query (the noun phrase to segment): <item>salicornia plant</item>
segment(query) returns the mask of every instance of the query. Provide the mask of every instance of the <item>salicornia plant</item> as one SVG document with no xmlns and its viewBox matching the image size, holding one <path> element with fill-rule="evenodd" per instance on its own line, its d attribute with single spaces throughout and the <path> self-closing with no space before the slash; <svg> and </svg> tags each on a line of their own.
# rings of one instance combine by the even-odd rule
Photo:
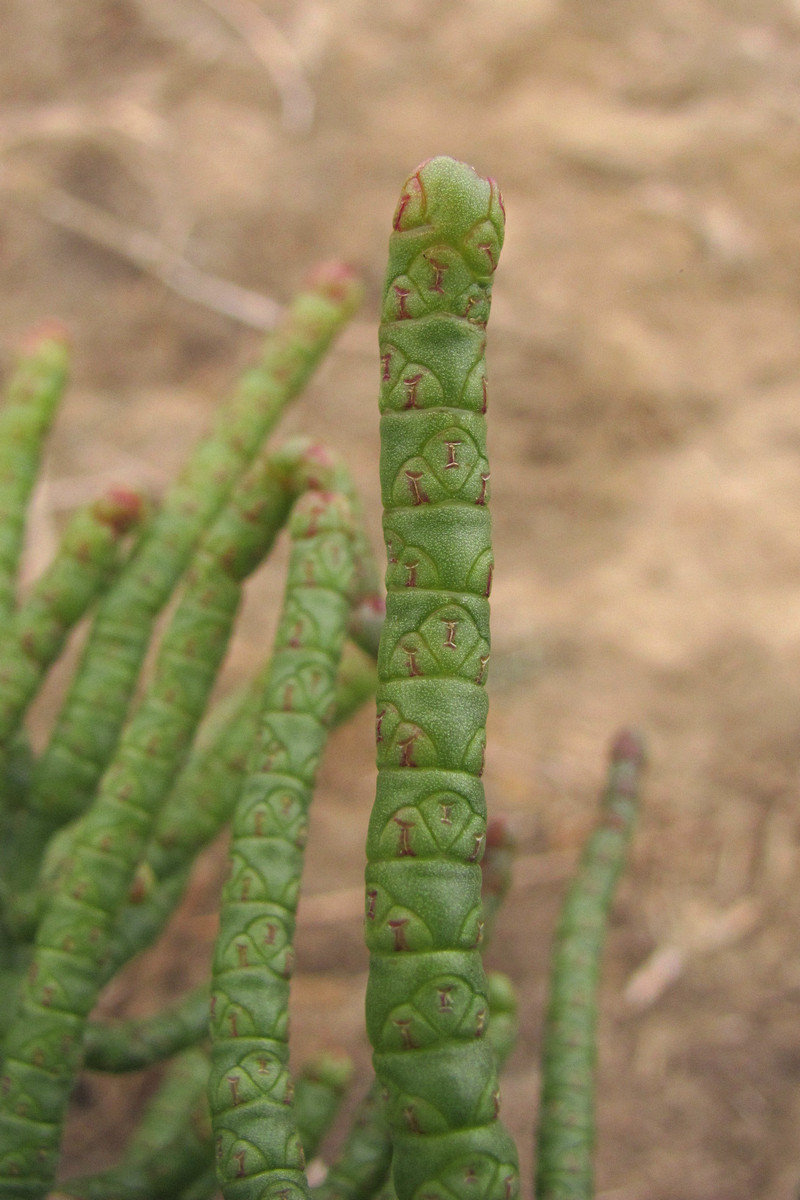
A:
<svg viewBox="0 0 800 1200">
<path fill-rule="evenodd" d="M 226 1200 L 460 1200 L 513 1200 L 519 1189 L 516 1148 L 500 1117 L 498 1071 L 515 1044 L 516 998 L 509 978 L 483 969 L 483 952 L 509 882 L 512 839 L 503 821 L 487 822 L 483 785 L 492 570 L 484 353 L 492 283 L 503 240 L 504 212 L 498 185 L 450 158 L 426 161 L 408 178 L 395 213 L 380 323 L 381 482 L 387 557 L 385 609 L 353 482 L 343 462 L 308 437 L 273 446 L 266 438 L 357 305 L 361 286 L 341 265 L 320 268 L 294 302 L 158 506 L 119 488 L 73 515 L 51 566 L 24 595 L 17 586 L 25 522 L 41 448 L 66 379 L 68 350 L 59 328 L 44 328 L 23 348 L 0 417 L 0 1197 L 75 1200 L 203 1200 L 222 1190 Z M 367 836 L 365 927 L 371 962 L 365 1016 L 376 1069 L 323 1181 L 310 1188 L 305 1169 L 338 1111 L 352 1068 L 340 1056 L 323 1054 L 290 1076 L 288 1002 L 309 808 L 329 730 L 377 692 L 377 794 Z M 595 999 L 605 921 L 633 816 L 643 753 L 635 734 L 615 740 L 601 826 L 588 845 L 557 934 L 545 1047 L 536 1195 L 551 1198 L 591 1196 Z M 178 903 L 197 854 L 228 823 L 232 832 L 211 979 L 152 1018 L 104 1024 L 91 1015 L 103 988 L 122 966 L 155 939 Z M 61 1129 L 79 1070 L 134 1071 L 167 1060 L 169 1068 L 117 1166 L 98 1175 L 58 1180 Z M 246 583 L 285 526 L 292 542 L 284 598 L 272 652 L 242 690 L 206 712 Z M 91 624 L 81 659 L 43 750 L 34 754 L 24 726 L 28 709 L 73 626 L 90 612 Z M 145 680 L 139 678 L 158 617 L 171 603 Z"/>
</svg>

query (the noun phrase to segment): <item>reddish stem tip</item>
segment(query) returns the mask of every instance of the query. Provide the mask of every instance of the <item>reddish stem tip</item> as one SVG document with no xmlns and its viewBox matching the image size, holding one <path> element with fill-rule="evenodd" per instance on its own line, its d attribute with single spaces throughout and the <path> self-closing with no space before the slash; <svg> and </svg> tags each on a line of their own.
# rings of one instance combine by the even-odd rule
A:
<svg viewBox="0 0 800 1200">
<path fill-rule="evenodd" d="M 351 301 L 361 288 L 361 281 L 357 272 L 352 268 L 343 262 L 334 260 L 320 264 L 314 268 L 307 278 L 307 286 L 333 302 L 339 304 Z"/>
<path fill-rule="evenodd" d="M 66 324 L 56 318 L 48 318 L 38 323 L 26 331 L 20 340 L 20 352 L 26 356 L 33 356 L 48 342 L 55 342 L 63 344 L 68 349 L 71 345 L 71 338 Z"/>
<path fill-rule="evenodd" d="M 643 767 L 646 757 L 645 743 L 643 735 L 636 729 L 624 728 L 615 734 L 610 747 L 610 758 L 612 762 L 629 761 L 638 768 Z"/>
<path fill-rule="evenodd" d="M 95 515 L 99 521 L 110 526 L 118 536 L 123 535 L 141 523 L 145 516 L 146 506 L 143 496 L 139 493 L 124 487 L 116 486 L 109 489 L 95 504 L 94 509 Z"/>
</svg>

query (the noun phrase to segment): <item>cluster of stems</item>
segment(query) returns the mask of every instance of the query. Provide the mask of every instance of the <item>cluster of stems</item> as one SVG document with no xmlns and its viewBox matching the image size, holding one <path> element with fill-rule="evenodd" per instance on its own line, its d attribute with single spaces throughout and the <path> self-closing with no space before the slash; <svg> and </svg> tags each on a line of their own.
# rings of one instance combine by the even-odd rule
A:
<svg viewBox="0 0 800 1200">
<path fill-rule="evenodd" d="M 488 503 L 486 325 L 506 218 L 497 184 L 449 158 L 425 162 L 408 178 L 394 217 L 380 326 L 381 480 L 387 560 L 385 605 L 354 485 L 344 465 L 324 447 L 304 437 L 275 446 L 267 439 L 286 405 L 299 393 L 360 298 L 360 283 L 340 264 L 313 274 L 157 505 L 119 487 L 72 515 L 51 565 L 25 593 L 18 585 L 26 519 L 45 438 L 67 379 L 68 346 L 60 328 L 44 327 L 28 340 L 6 387 L 0 427 L 0 1200 L 210 1200 L 221 1190 L 226 1200 L 513 1200 L 518 1190 L 517 1150 L 500 1117 L 499 1070 L 515 1046 L 516 998 L 509 978 L 483 968 L 483 955 L 509 882 L 513 841 L 503 821 L 488 822 L 483 789 L 492 553 Z M 350 1061 L 330 1052 L 290 1074 L 288 1007 L 309 808 L 329 731 L 376 695 L 377 795 L 367 834 L 365 929 L 370 958 L 366 1021 L 376 1069 L 339 1150 L 314 1188 L 305 1172 L 337 1114 L 351 1076 Z M 591 1195 L 595 1000 L 605 920 L 632 823 L 642 757 L 639 739 L 627 733 L 615 741 L 601 825 L 586 850 L 557 935 L 546 1037 L 536 1195 L 550 1200 Z M 101 991 L 120 969 L 156 939 L 184 892 L 197 854 L 229 824 L 230 860 L 210 980 L 150 1018 L 105 1023 L 93 1016 Z M 59 1179 L 61 1141 L 71 1092 L 80 1071 L 130 1072 L 168 1063 L 156 1093 L 116 1167 L 92 1176 Z M 275 641 L 250 683 L 208 712 L 247 579 L 263 563 L 282 529 L 291 541 L 288 571 Z M 34 754 L 27 730 L 29 708 L 74 627 L 85 618 L 89 627 L 82 655 L 43 748 Z M 147 674 L 141 668 L 168 605 Z"/>
</svg>

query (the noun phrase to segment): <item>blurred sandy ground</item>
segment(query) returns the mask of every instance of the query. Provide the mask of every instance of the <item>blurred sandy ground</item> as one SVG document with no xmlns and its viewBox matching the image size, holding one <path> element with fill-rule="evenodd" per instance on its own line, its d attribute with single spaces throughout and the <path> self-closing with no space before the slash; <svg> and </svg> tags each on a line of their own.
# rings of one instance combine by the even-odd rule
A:
<svg viewBox="0 0 800 1200">
<path fill-rule="evenodd" d="M 71 326 L 75 347 L 74 383 L 54 436 L 31 535 L 29 573 L 40 570 L 66 511 L 112 476 L 161 490 L 233 376 L 256 350 L 263 325 L 319 259 L 342 256 L 364 271 L 369 300 L 283 428 L 319 434 L 353 463 L 379 546 L 375 323 L 389 222 L 402 179 L 425 156 L 450 152 L 500 180 L 509 219 L 490 332 L 492 485 L 497 548 L 487 790 L 495 808 L 511 814 L 521 841 L 520 877 L 492 954 L 522 986 L 524 1032 L 505 1084 L 505 1108 L 529 1170 L 547 946 L 566 873 L 591 819 L 608 737 L 623 720 L 645 728 L 652 748 L 646 805 L 610 937 L 602 1016 L 599 1196 L 607 1200 L 789 1200 L 800 1178 L 797 760 L 800 729 L 800 287 L 800 6 L 796 0 L 619 0 L 451 0 L 401 3 L 246 0 L 0 0 L 0 301 L 6 356 L 28 325 L 54 314 Z M 330 1037 L 368 1065 L 360 1030 L 365 964 L 357 912 L 363 838 L 373 784 L 371 714 L 337 737 L 327 760 L 309 853 L 312 891 L 331 894 L 303 918 L 294 1021 L 299 1053 Z M 167 949 L 138 965 L 105 999 L 106 1012 L 151 1009 L 205 971 L 222 849 L 207 861 Z M 121 1112 L 151 1084 L 108 1087 L 88 1076 L 79 1094 L 67 1152 L 72 1170 L 102 1165 L 114 1149 Z M 268 645 L 280 560 L 254 586 L 225 678 L 230 685 Z M 59 682 L 36 714 L 41 737 Z"/>
</svg>

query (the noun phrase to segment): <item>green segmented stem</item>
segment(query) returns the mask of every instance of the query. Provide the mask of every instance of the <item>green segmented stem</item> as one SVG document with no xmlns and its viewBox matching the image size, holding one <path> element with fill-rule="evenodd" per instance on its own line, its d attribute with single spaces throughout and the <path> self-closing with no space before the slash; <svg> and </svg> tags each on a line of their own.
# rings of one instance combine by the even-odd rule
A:
<svg viewBox="0 0 800 1200">
<path fill-rule="evenodd" d="M 6 387 L 4 404 L 0 412 L 0 613 L 6 615 L 14 609 L 17 577 L 24 535 L 26 514 L 39 463 L 43 441 L 49 429 L 67 380 L 68 366 L 68 348 L 63 329 L 55 324 L 31 333 L 22 349 L 20 359 Z"/>
<path fill-rule="evenodd" d="M 76 512 L 66 527 L 54 559 L 13 617 L 8 637 L 0 641 L 0 745 L 5 745 L 16 730 L 46 671 L 62 650 L 68 633 L 117 574 L 123 562 L 124 536 L 141 522 L 144 514 L 143 499 L 136 492 L 113 488 L 103 497 Z"/>
<path fill-rule="evenodd" d="M 315 1156 L 322 1141 L 337 1116 L 353 1074 L 353 1063 L 347 1054 L 323 1051 L 304 1063 L 295 1083 L 294 1100 L 295 1118 L 306 1162 Z"/>
<path fill-rule="evenodd" d="M 69 1179 L 51 1196 L 51 1200 L 173 1200 L 178 1192 L 205 1174 L 212 1159 L 211 1133 L 209 1124 L 206 1095 L 208 1072 L 208 1055 L 195 1048 L 184 1053 L 171 1065 L 163 1082 L 148 1106 L 125 1151 L 122 1162 L 115 1167 L 96 1175 Z"/>
<path fill-rule="evenodd" d="M 426 161 L 408 180 L 395 213 L 380 331 L 381 381 L 381 479 L 388 564 L 386 614 L 378 661 L 377 732 L 378 784 L 367 842 L 366 937 L 371 956 L 366 1021 L 394 1142 L 393 1178 L 399 1200 L 480 1195 L 489 1200 L 510 1200 L 518 1191 L 517 1150 L 500 1120 L 496 1063 L 485 1032 L 489 1008 L 481 956 L 481 858 L 485 841 L 486 816 L 482 782 L 487 701 L 484 689 L 489 653 L 489 597 L 492 569 L 485 420 L 486 400 L 485 343 L 492 279 L 503 240 L 504 214 L 497 184 L 448 157 Z"/>
<path fill-rule="evenodd" d="M 209 1093 L 216 1144 L 218 1176 L 227 1200 L 307 1196 L 303 1154 L 291 1105 L 291 1081 L 288 1071 L 288 995 L 294 955 L 292 943 L 308 814 L 314 781 L 332 713 L 336 673 L 346 630 L 352 566 L 352 527 L 349 507 L 344 497 L 312 492 L 297 502 L 290 524 L 292 547 L 286 593 L 265 693 L 261 726 L 249 764 L 248 777 L 233 817 L 230 878 L 223 893 L 220 929 L 214 953 L 211 1008 L 212 1068 Z"/>
<path fill-rule="evenodd" d="M 381 1192 L 388 1180 L 392 1156 L 392 1141 L 384 1113 L 379 1086 L 376 1081 L 361 1101 L 354 1115 L 348 1135 L 323 1182 L 312 1190 L 313 1200 L 370 1200 Z M 511 980 L 501 972 L 491 971 L 487 973 L 487 993 L 491 1013 L 486 1034 L 497 1059 L 498 1067 L 502 1067 L 515 1046 L 518 1029 L 516 990 Z"/>
<path fill-rule="evenodd" d="M 65 531 L 55 558 L 11 619 L 7 636 L 0 641 L 0 770 L 16 769 L 20 746 L 19 725 L 46 672 L 62 650 L 69 631 L 118 572 L 126 550 L 125 537 L 140 522 L 145 511 L 141 497 L 134 492 L 116 489 L 74 514 Z M 0 872 L 3 918 L 7 926 L 22 935 L 35 919 L 36 901 L 25 889 L 37 870 L 42 846 L 51 831 L 49 822 L 30 812 L 15 812 L 26 793 L 8 786 L 5 796 L 8 812 L 5 829 L 0 836 Z"/>
<path fill-rule="evenodd" d="M 160 882 L 193 861 L 199 851 L 213 839 L 232 815 L 244 776 L 249 749 L 255 735 L 259 719 L 257 699 L 262 693 L 272 665 L 268 663 L 209 745 L 191 758 L 160 813 L 144 862 L 154 881 Z M 336 687 L 331 727 L 335 727 L 347 720 L 375 691 L 375 668 L 353 647 L 345 647 Z"/>
<path fill-rule="evenodd" d="M 589 1200 L 594 1194 L 593 1178 L 594 1118 L 594 1077 L 596 1054 L 597 995 L 600 959 L 614 890 L 623 865 L 637 809 L 644 754 L 642 741 L 637 734 L 624 730 L 613 741 L 606 789 L 602 798 L 600 823 L 586 844 L 577 873 L 564 901 L 555 937 L 550 982 L 550 998 L 545 1023 L 541 1101 L 537 1142 L 535 1194 L 538 1200 Z"/>
<path fill-rule="evenodd" d="M 146 866 L 162 879 L 188 861 L 231 815 L 250 729 L 243 727 L 236 731 L 221 734 L 222 740 L 233 737 L 233 746 L 219 748 L 217 756 L 201 754 L 187 765 L 185 779 L 179 780 L 158 824 Z M 294 499 L 312 487 L 339 492 L 347 497 L 354 517 L 354 554 L 356 567 L 351 585 L 352 604 L 375 606 L 375 567 L 352 478 L 342 462 L 321 445 L 307 438 L 295 438 L 276 450 L 263 454 L 257 471 L 263 495 L 261 522 L 271 521 L 271 536 L 275 537 L 285 521 Z M 38 901 L 31 870 L 45 852 L 45 844 L 62 816 L 50 806 L 46 811 L 28 810 L 22 839 L 27 849 L 15 882 L 15 923 L 20 932 L 36 922 Z M 154 936 L 171 909 L 167 897 L 178 898 L 181 892 L 168 883 L 161 897 L 148 904 L 150 924 L 143 908 L 119 919 L 136 927 L 135 938 Z M 360 676 L 351 668 L 342 681 L 353 691 L 350 701 L 340 692 L 341 715 L 348 714 L 347 705 L 364 699 L 370 669 L 365 667 Z M 48 853 L 50 874 L 58 873 L 58 861 L 80 828 L 78 824 L 55 854 Z M 121 929 L 113 942 L 116 962 L 132 941 Z M 95 705 L 103 703 L 102 676 L 97 679 Z M 200 803 L 202 789 L 209 803 Z"/>
<path fill-rule="evenodd" d="M 99 608 L 92 633 L 49 745 L 37 764 L 29 803 L 66 821 L 83 811 L 114 749 L 149 640 L 154 619 L 167 600 L 200 535 L 220 509 L 238 477 L 250 463 L 287 403 L 301 391 L 334 337 L 360 302 L 361 286 L 346 268 L 336 263 L 319 270 L 289 308 L 282 323 L 268 338 L 260 363 L 244 375 L 229 402 L 222 406 L 211 434 L 198 444 L 119 582 Z"/>
<path fill-rule="evenodd" d="M 263 458 L 246 475 L 199 547 L 186 586 L 160 646 L 152 684 L 125 729 L 114 761 L 104 775 L 94 806 L 81 822 L 71 860 L 39 926 L 32 965 L 21 990 L 18 1017 L 7 1034 L 0 1114 L 0 1197 L 43 1196 L 55 1171 L 63 1116 L 75 1072 L 80 1063 L 83 1028 L 101 986 L 115 914 L 123 903 L 152 830 L 155 813 L 182 764 L 220 664 L 240 598 L 242 581 L 261 559 L 275 537 L 275 501 L 285 502 Z"/>
<path fill-rule="evenodd" d="M 169 1057 L 194 1045 L 208 1035 L 208 986 L 202 985 L 153 1016 L 106 1023 L 91 1021 L 86 1026 L 83 1047 L 84 1065 L 87 1069 L 108 1072 L 126 1072 L 139 1070 Z"/>
</svg>

